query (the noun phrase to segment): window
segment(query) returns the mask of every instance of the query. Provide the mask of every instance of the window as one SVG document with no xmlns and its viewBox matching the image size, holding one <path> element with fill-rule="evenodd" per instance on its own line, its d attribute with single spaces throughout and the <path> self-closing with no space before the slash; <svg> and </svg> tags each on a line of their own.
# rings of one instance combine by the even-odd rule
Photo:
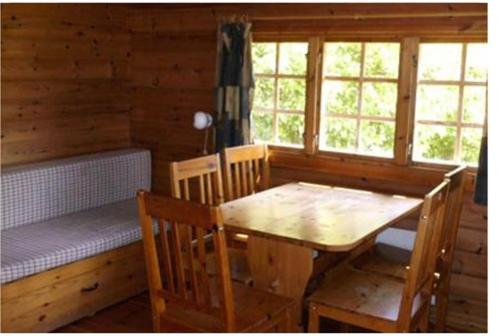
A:
<svg viewBox="0 0 500 336">
<path fill-rule="evenodd" d="M 255 141 L 288 146 L 303 147 L 303 139 L 305 116 L 306 84 L 307 57 L 308 43 L 253 43 L 252 48 L 252 53 L 255 78 L 255 92 L 252 113 L 252 133 Z"/>
<path fill-rule="evenodd" d="M 420 44 L 419 57 L 414 139 L 413 159 L 417 161 L 460 162 L 476 165 L 478 161 L 482 131 L 486 113 L 487 103 L 487 55 L 486 44 L 474 43 L 427 43 Z"/>
<path fill-rule="evenodd" d="M 399 57 L 399 43 L 341 43 L 325 43 L 324 51 L 319 148 L 326 151 L 332 151 L 356 153 L 375 156 L 392 157 L 394 150 L 395 121 L 398 85 Z"/>
<path fill-rule="evenodd" d="M 433 42 L 419 43 L 418 38 L 406 37 L 396 42 L 355 42 L 351 41 L 325 42 L 323 37 L 313 36 L 306 42 L 255 42 L 252 47 L 253 64 L 256 84 L 252 112 L 252 135 L 256 143 L 265 143 L 302 149 L 309 155 L 321 152 L 345 153 L 382 158 L 393 158 L 399 165 L 414 162 L 460 163 L 477 164 L 487 111 L 487 44 L 474 42 Z M 398 93 L 412 97 L 415 92 L 415 99 L 402 99 L 398 106 Z M 316 63 L 322 57 L 322 73 L 316 73 Z M 400 62 L 404 70 L 400 75 Z M 309 64 L 312 74 L 307 74 Z M 315 92 L 322 92 L 318 98 Z M 396 142 L 396 128 L 399 133 Z"/>
</svg>

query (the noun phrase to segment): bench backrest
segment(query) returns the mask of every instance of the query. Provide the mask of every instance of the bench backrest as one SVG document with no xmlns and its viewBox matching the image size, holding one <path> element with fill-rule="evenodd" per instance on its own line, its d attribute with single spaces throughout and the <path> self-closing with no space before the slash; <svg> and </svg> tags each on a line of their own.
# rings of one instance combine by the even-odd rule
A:
<svg viewBox="0 0 500 336">
<path fill-rule="evenodd" d="M 141 189 L 150 190 L 151 182 L 151 159 L 149 150 L 135 149 L 122 150 L 105 152 L 6 168 L 2 169 L 1 180 L 2 191 L 1 200 L 1 230 L 8 229 L 45 220 L 59 216 L 97 207 L 127 199 L 133 198 L 137 190 Z"/>
</svg>

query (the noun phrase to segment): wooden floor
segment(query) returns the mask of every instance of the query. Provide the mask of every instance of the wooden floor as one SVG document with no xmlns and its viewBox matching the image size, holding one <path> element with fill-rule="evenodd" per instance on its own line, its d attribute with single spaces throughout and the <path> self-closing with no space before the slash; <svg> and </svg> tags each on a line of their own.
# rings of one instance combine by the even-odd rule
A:
<svg viewBox="0 0 500 336">
<path fill-rule="evenodd" d="M 108 333 L 143 333 L 152 332 L 152 324 L 149 298 L 147 292 L 137 296 L 103 310 L 92 316 L 87 317 L 55 331 L 61 333 L 93 333 L 97 332 Z M 339 332 L 339 325 L 332 321 L 322 320 L 321 327 L 321 332 Z M 455 326 L 447 328 L 451 332 L 479 332 L 474 328 L 458 328 Z M 451 299 L 450 312 L 451 314 L 455 313 L 457 308 Z M 351 332 L 363 332 L 363 330 L 357 329 L 352 329 Z"/>
</svg>

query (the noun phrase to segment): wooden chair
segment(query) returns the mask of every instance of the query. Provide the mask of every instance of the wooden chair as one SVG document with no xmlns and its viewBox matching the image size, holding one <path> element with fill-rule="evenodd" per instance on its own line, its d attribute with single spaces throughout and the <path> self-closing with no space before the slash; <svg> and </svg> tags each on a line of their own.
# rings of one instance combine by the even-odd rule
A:
<svg viewBox="0 0 500 336">
<path fill-rule="evenodd" d="M 195 201 L 202 204 L 213 205 L 221 205 L 224 201 L 224 194 L 219 154 L 215 154 L 206 156 L 178 162 L 172 162 L 170 166 L 171 190 L 172 196 L 176 198 Z M 251 276 L 244 251 L 239 249 L 229 248 L 230 257 L 231 275 L 233 279 L 247 284 L 251 283 Z M 213 254 L 209 253 L 208 258 L 210 271 L 214 272 Z"/>
<path fill-rule="evenodd" d="M 227 199 L 228 201 L 255 193 L 269 188 L 270 180 L 270 176 L 268 156 L 267 146 L 260 144 L 258 145 L 249 145 L 227 148 L 224 151 L 224 163 L 225 167 L 224 172 Z"/>
<path fill-rule="evenodd" d="M 269 188 L 270 180 L 270 172 L 268 156 L 267 145 L 260 144 L 248 145 L 226 148 L 224 150 L 224 178 L 226 194 L 229 201 L 242 197 L 250 195 Z M 241 249 L 246 247 L 248 236 L 244 234 L 232 234 L 229 238 L 230 245 Z"/>
<path fill-rule="evenodd" d="M 446 207 L 445 216 L 445 222 L 440 244 L 442 254 L 436 269 L 439 276 L 435 289 L 436 297 L 436 320 L 435 329 L 444 333 L 445 329 L 451 275 L 453 259 L 463 204 L 465 181 L 465 172 L 466 166 L 461 166 L 445 175 L 445 180 L 448 180 L 450 184 L 450 190 Z"/>
<path fill-rule="evenodd" d="M 137 197 L 144 247 L 154 328 L 154 332 L 238 332 L 291 331 L 293 324 L 291 312 L 294 306 L 293 300 L 269 293 L 260 291 L 238 283 L 232 283 L 230 279 L 227 250 L 222 216 L 220 208 L 188 201 L 160 196 L 140 190 Z M 210 236 L 214 247 L 216 274 L 212 277 L 207 272 L 206 236 Z M 158 223 L 160 234 L 159 242 L 155 238 L 154 222 Z M 163 270 L 159 269 L 162 261 Z"/>
<path fill-rule="evenodd" d="M 449 182 L 449 195 L 446 204 L 443 229 L 439 238 L 439 247 L 440 253 L 437 259 L 436 270 L 436 283 L 434 287 L 434 293 L 436 296 L 436 317 L 435 330 L 445 332 L 446 313 L 448 303 L 449 289 L 453 258 L 463 203 L 463 198 L 466 166 L 463 165 L 445 174 L 444 179 Z M 377 244 L 371 251 L 362 255 L 351 263 L 357 268 L 368 271 L 376 272 L 404 279 L 407 275 L 407 269 L 410 261 L 411 251 L 407 251 L 393 246 L 382 244 Z"/>
<path fill-rule="evenodd" d="M 329 273 L 322 284 L 309 298 L 309 332 L 319 332 L 319 317 L 326 317 L 347 324 L 382 332 L 407 332 L 415 330 L 427 331 L 429 312 L 436 260 L 435 256 L 439 254 L 439 235 L 442 229 L 447 196 L 449 185 L 449 181 L 444 181 L 425 197 L 418 225 L 416 238 L 409 268 L 405 281 L 389 276 L 357 269 L 346 263 Z"/>
</svg>

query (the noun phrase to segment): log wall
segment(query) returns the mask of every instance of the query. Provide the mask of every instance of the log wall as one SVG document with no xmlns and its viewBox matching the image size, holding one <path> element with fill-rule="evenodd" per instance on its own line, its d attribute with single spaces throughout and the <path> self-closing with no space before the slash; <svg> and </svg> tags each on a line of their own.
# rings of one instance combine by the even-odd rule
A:
<svg viewBox="0 0 500 336">
<path fill-rule="evenodd" d="M 169 193 L 169 162 L 202 155 L 204 134 L 191 126 L 194 111 L 213 112 L 217 22 L 220 17 L 247 14 L 254 23 L 254 39 L 303 39 L 313 34 L 334 39 L 350 38 L 373 39 L 413 36 L 429 41 L 452 40 L 485 41 L 487 34 L 487 7 L 481 4 L 362 4 L 358 5 L 340 4 L 278 4 L 220 4 L 42 5 L 3 5 L 2 13 L 2 165 L 59 157 L 132 145 L 151 149 L 153 156 L 153 190 L 163 193 Z M 421 195 L 442 179 L 443 169 L 403 166 L 386 162 L 315 156 L 272 150 L 271 154 L 272 176 L 274 185 L 296 180 L 356 187 L 382 191 Z M 470 173 L 457 246 L 452 283 L 453 295 L 448 324 L 450 330 L 487 331 L 487 208 L 472 204 L 474 176 Z M 399 225 L 414 229 L 415 220 L 410 219 Z"/>
<path fill-rule="evenodd" d="M 1 165 L 8 165 L 43 160 L 111 149 L 126 147 L 130 145 L 129 120 L 130 103 L 126 98 L 126 83 L 130 45 L 130 36 L 126 27 L 126 8 L 118 6 L 79 4 L 2 4 L 1 51 L 2 64 L 1 73 L 1 120 L 2 124 L 1 141 Z"/>
</svg>

